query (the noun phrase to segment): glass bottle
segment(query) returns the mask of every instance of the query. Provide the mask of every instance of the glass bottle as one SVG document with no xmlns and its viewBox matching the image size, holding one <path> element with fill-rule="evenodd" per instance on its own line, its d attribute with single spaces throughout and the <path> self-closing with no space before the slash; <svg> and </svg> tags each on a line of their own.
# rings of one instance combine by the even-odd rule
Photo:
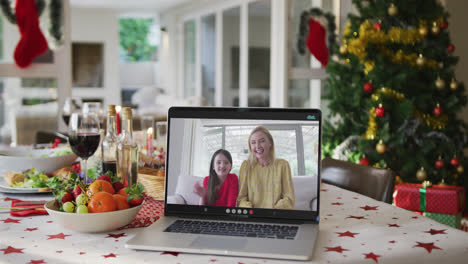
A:
<svg viewBox="0 0 468 264">
<path fill-rule="evenodd" d="M 138 170 L 138 146 L 136 142 L 133 138 L 132 115 L 132 109 L 129 107 L 122 107 L 122 130 L 120 135 L 118 139 L 117 150 L 117 174 L 125 186 L 130 186 L 136 184 L 137 180 Z"/>
<path fill-rule="evenodd" d="M 106 134 L 103 140 L 101 145 L 102 157 L 102 169 L 103 173 L 111 171 L 115 176 L 117 172 L 116 163 L 117 163 L 116 154 L 118 138 L 116 132 L 116 112 L 115 105 L 107 105 L 107 117 Z"/>
</svg>

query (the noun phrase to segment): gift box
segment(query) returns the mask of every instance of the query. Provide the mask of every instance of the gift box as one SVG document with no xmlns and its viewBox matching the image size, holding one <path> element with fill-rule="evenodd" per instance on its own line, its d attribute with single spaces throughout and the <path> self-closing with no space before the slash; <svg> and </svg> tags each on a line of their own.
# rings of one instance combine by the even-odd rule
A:
<svg viewBox="0 0 468 264">
<path fill-rule="evenodd" d="M 428 212 L 424 212 L 423 215 L 436 221 L 455 228 L 460 229 L 461 222 L 462 218 L 462 214 L 460 213 L 455 215 L 449 214 L 432 213 Z"/>
<path fill-rule="evenodd" d="M 465 191 L 463 187 L 459 186 L 436 185 L 423 189 L 421 184 L 402 183 L 395 186 L 394 196 L 394 200 L 393 202 L 395 206 L 409 210 L 416 211 L 436 213 L 443 214 L 456 215 L 464 211 L 465 205 Z"/>
</svg>

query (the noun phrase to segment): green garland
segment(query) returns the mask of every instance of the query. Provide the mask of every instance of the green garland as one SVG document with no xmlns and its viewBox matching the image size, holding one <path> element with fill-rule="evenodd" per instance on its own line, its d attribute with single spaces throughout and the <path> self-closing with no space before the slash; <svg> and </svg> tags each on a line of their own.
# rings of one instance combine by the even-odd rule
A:
<svg viewBox="0 0 468 264">
<path fill-rule="evenodd" d="M 326 18 L 328 22 L 327 29 L 328 40 L 329 54 L 330 56 L 334 54 L 336 48 L 337 50 L 336 37 L 336 32 L 335 34 L 336 26 L 334 16 L 331 12 L 324 12 L 318 8 L 313 8 L 308 11 L 303 11 L 301 15 L 300 21 L 299 34 L 297 44 L 297 48 L 300 54 L 303 55 L 305 54 L 305 44 L 306 38 L 308 31 L 308 23 L 309 17 L 317 17 L 322 16 Z"/>
<path fill-rule="evenodd" d="M 60 42 L 62 37 L 62 30 L 61 32 L 62 24 L 62 17 L 63 11 L 62 0 L 50 0 L 50 14 L 49 12 L 51 24 L 49 30 L 50 34 L 56 41 Z M 12 7 L 10 0 L 0 0 L 0 6 L 5 16 L 10 23 L 15 24 L 17 23 L 15 14 Z M 38 15 L 40 17 L 45 9 L 46 5 L 45 0 L 35 0 L 35 4 L 37 9 Z"/>
</svg>

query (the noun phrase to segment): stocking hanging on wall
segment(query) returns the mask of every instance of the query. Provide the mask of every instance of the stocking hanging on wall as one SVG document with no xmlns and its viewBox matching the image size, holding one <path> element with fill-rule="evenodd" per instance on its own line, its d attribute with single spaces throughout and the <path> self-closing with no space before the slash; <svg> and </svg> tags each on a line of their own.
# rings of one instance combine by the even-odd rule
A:
<svg viewBox="0 0 468 264">
<path fill-rule="evenodd" d="M 39 27 L 39 19 L 38 14 L 34 0 L 17 0 L 15 8 L 16 19 L 21 36 L 21 38 L 14 51 L 14 58 L 18 67 L 25 68 L 29 66 L 37 56 L 40 56 L 48 50 L 48 45 L 46 40 Z"/>
<path fill-rule="evenodd" d="M 324 67 L 327 65 L 329 56 L 328 49 L 326 43 L 326 31 L 324 27 L 318 22 L 312 18 L 309 18 L 309 28 L 308 35 L 306 40 L 306 44 L 310 52 Z"/>
</svg>

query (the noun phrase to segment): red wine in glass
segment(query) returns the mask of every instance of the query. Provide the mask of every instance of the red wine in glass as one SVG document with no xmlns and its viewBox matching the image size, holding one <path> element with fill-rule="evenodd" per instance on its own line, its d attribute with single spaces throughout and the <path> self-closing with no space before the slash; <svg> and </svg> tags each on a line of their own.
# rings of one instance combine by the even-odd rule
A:
<svg viewBox="0 0 468 264">
<path fill-rule="evenodd" d="M 69 136 L 69 143 L 74 153 L 83 159 L 86 159 L 93 155 L 97 149 L 99 145 L 100 141 L 100 134 L 98 133 L 77 133 L 77 134 Z"/>
</svg>

